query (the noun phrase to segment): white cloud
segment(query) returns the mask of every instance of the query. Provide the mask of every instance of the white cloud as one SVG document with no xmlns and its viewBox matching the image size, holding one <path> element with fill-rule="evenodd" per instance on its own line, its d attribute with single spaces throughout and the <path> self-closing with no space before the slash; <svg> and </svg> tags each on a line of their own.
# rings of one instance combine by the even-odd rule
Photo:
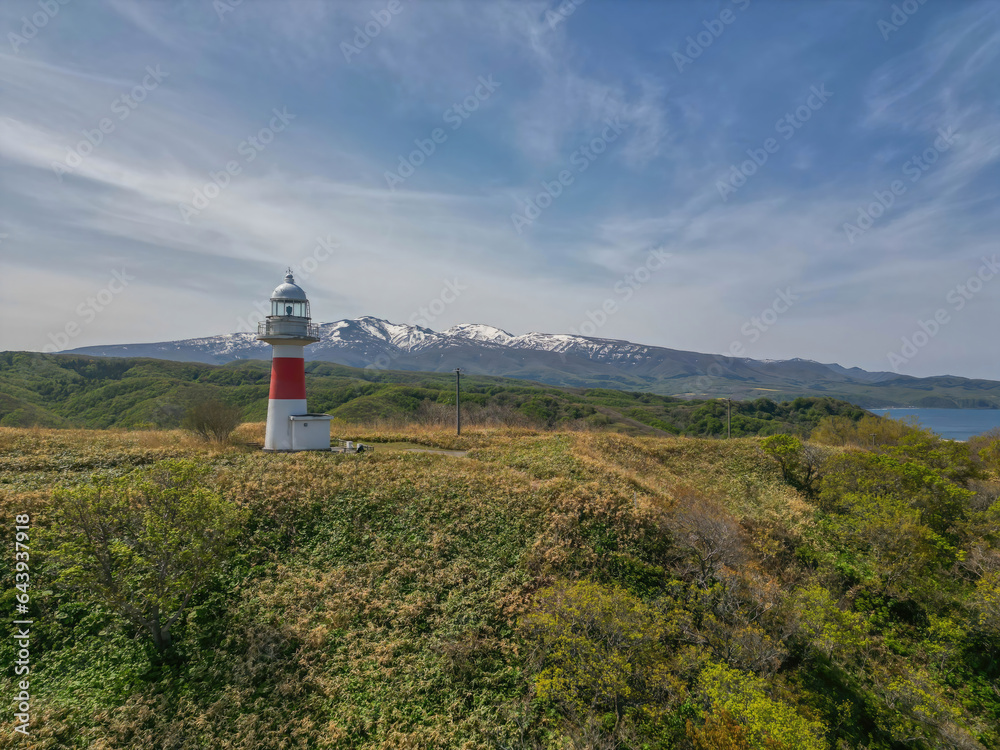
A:
<svg viewBox="0 0 1000 750">
<path fill-rule="evenodd" d="M 802 301 L 750 350 L 755 357 L 800 356 L 884 369 L 884 354 L 993 241 L 1000 132 L 993 77 L 1000 33 L 988 3 L 939 12 L 926 38 L 915 24 L 903 54 L 873 70 L 857 104 L 844 91 L 819 121 L 730 202 L 722 203 L 714 184 L 734 157 L 734 135 L 759 108 L 788 98 L 766 74 L 776 65 L 786 86 L 789 54 L 764 38 L 742 67 L 712 68 L 708 57 L 689 73 L 710 83 L 678 90 L 621 50 L 606 50 L 598 68 L 585 41 L 605 9 L 588 3 L 553 30 L 544 19 L 548 3 L 409 3 L 353 61 L 345 62 L 339 45 L 386 3 L 242 3 L 220 20 L 207 2 L 164 6 L 109 0 L 107 17 L 97 8 L 73 16 L 81 31 L 57 28 L 17 56 L 0 53 L 0 230 L 10 235 L 0 248 L 8 277 L 31 278 L 55 295 L 39 326 L 2 346 L 34 348 L 114 266 L 127 261 L 137 274 L 135 286 L 79 337 L 79 345 L 206 335 L 228 330 L 287 265 L 302 262 L 319 237 L 335 236 L 341 249 L 306 282 L 318 319 L 373 314 L 404 321 L 454 276 L 471 286 L 433 327 L 475 320 L 512 330 L 562 332 L 578 324 L 654 246 L 675 255 L 598 334 L 700 351 L 723 351 L 782 286 L 802 291 Z M 624 138 L 523 236 L 511 229 L 512 196 L 526 196 L 616 115 L 630 123 Z M 445 107 L 469 92 L 477 76 L 493 73 L 504 86 L 401 190 L 388 192 L 382 175 L 402 148 L 427 133 Z M 853 246 L 841 226 L 896 176 L 912 151 L 949 123 L 960 129 L 956 144 Z M 269 109 L 288 105 L 298 118 L 188 225 L 176 207 L 236 155 L 239 141 L 265 124 Z M 110 102 L 157 63 L 172 75 L 61 184 L 50 167 L 109 111 Z M 985 328 L 963 322 L 913 366 L 933 370 L 942 355 L 981 374 L 987 367 L 975 346 Z M 824 128 L 851 142 L 853 160 L 830 165 Z M 11 317 L 28 301 L 21 294 L 5 292 L 0 310 Z M 111 47 L 85 24 L 127 29 Z M 795 37 L 796 56 L 810 54 L 809 38 Z M 984 291 L 977 304 L 988 304 L 1000 291 Z M 711 49 L 724 62 L 726 46 Z"/>
</svg>

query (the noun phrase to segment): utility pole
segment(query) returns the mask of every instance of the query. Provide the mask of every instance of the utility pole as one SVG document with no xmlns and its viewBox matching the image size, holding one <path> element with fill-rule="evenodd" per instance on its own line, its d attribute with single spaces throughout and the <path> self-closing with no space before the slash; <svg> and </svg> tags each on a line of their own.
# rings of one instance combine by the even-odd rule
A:
<svg viewBox="0 0 1000 750">
<path fill-rule="evenodd" d="M 456 434 L 460 436 L 461 434 L 461 424 L 460 401 L 460 376 L 462 372 L 460 368 L 455 368 L 456 380 Z"/>
<path fill-rule="evenodd" d="M 731 439 L 731 398 L 727 398 L 727 439 Z"/>
</svg>

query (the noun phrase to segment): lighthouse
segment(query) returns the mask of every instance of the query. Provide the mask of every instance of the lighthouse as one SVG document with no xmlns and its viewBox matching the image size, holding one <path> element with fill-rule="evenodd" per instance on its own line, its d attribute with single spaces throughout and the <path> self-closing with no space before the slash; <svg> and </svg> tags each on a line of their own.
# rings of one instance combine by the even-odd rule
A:
<svg viewBox="0 0 1000 750">
<path fill-rule="evenodd" d="M 273 292 L 270 299 L 270 314 L 258 326 L 257 339 L 272 346 L 272 363 L 264 451 L 330 450 L 330 415 L 310 414 L 307 409 L 304 364 L 304 347 L 320 340 L 318 326 L 311 323 L 309 302 L 305 293 L 294 281 L 292 272 L 290 268 L 284 280 Z"/>
</svg>

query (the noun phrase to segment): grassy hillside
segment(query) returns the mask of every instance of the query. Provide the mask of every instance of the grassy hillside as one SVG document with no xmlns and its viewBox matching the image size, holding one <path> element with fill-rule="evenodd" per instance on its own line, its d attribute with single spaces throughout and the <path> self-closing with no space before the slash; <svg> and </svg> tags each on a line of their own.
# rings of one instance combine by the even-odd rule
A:
<svg viewBox="0 0 1000 750">
<path fill-rule="evenodd" d="M 988 449 L 984 464 L 963 445 L 904 430 L 871 451 L 756 437 L 729 441 L 505 428 L 472 430 L 460 437 L 428 426 L 385 430 L 343 425 L 344 435 L 384 445 L 369 455 L 275 454 L 206 446 L 177 431 L 0 430 L 0 501 L 5 519 L 30 514 L 33 736 L 35 748 L 469 748 L 984 748 L 1000 746 L 1000 487 Z M 238 537 L 215 573 L 197 589 L 177 623 L 171 652 L 155 653 L 143 631 L 123 619 L 118 604 L 83 586 L 61 550 L 75 541 L 65 503 L 110 486 L 145 497 L 192 471 L 199 487 L 240 511 Z M 390 450 L 401 441 L 468 453 L 456 456 Z M 0 660 L 12 665 L 15 647 L 9 638 L 0 642 Z M 12 554 L 0 558 L 4 581 L 14 581 Z M 4 669 L 0 690 L 15 695 L 14 676 Z M 138 529 L 115 543 L 135 553 Z M 244 439 L 260 438 L 260 424 L 242 427 Z M 12 613 L 17 589 L 7 589 L 3 609 Z M 137 591 L 150 584 L 142 575 L 127 584 Z"/>
<path fill-rule="evenodd" d="M 0 352 L 0 425 L 59 427 L 177 427 L 189 405 L 211 397 L 241 407 L 247 420 L 263 420 L 266 414 L 269 377 L 269 363 L 249 361 L 220 366 L 146 359 L 124 359 Z M 462 379 L 463 418 L 466 424 L 614 429 L 631 434 L 682 434 L 696 436 L 720 436 L 726 433 L 726 404 L 720 401 L 693 401 L 650 394 L 601 389 L 567 389 L 510 379 L 472 376 Z M 315 362 L 306 364 L 310 410 L 329 413 L 345 421 L 448 424 L 454 417 L 454 376 L 442 373 L 380 372 Z M 732 434 L 739 436 L 786 432 L 805 435 L 825 416 L 838 415 L 859 419 L 864 411 L 847 403 L 827 398 L 800 398 L 780 404 L 763 398 L 732 404 Z"/>
</svg>

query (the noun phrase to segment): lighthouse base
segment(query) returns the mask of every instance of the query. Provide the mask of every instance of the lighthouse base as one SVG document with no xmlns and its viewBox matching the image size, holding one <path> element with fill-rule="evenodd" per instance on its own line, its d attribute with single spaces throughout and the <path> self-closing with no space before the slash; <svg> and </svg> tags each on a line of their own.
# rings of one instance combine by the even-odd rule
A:
<svg viewBox="0 0 1000 750">
<path fill-rule="evenodd" d="M 265 450 L 289 451 L 293 449 L 290 417 L 307 413 L 306 399 L 273 399 L 269 399 L 264 446 Z"/>
<path fill-rule="evenodd" d="M 327 451 L 331 450 L 330 435 L 330 421 L 334 418 L 325 414 L 313 414 L 306 412 L 306 399 L 271 399 L 269 402 L 264 444 L 264 450 L 284 452 L 310 450 L 320 450 Z"/>
</svg>

